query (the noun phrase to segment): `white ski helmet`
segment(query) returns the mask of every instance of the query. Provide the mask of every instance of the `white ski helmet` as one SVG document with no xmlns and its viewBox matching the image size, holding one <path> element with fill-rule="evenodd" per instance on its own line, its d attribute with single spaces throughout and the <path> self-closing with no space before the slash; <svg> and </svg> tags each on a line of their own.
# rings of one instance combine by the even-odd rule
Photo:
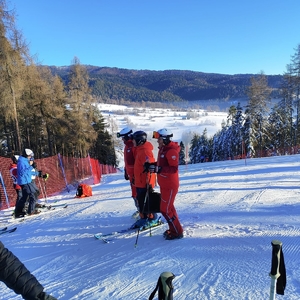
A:
<svg viewBox="0 0 300 300">
<path fill-rule="evenodd" d="M 166 145 L 171 141 L 170 138 L 173 137 L 173 133 L 169 132 L 166 128 L 164 128 L 157 131 L 154 131 L 153 134 L 153 138 L 157 138 L 157 139 L 161 137 L 162 137 L 165 145 Z"/>
<path fill-rule="evenodd" d="M 120 132 L 117 133 L 117 137 L 126 137 L 128 138 L 130 134 L 132 134 L 133 131 L 128 127 L 123 128 Z"/>
<path fill-rule="evenodd" d="M 14 155 L 11 157 L 14 164 L 17 164 L 18 158 L 19 160 L 19 155 Z"/>
<path fill-rule="evenodd" d="M 33 157 L 34 155 L 33 151 L 30 149 L 27 148 L 23 150 L 22 156 L 26 157 L 30 156 Z"/>
</svg>

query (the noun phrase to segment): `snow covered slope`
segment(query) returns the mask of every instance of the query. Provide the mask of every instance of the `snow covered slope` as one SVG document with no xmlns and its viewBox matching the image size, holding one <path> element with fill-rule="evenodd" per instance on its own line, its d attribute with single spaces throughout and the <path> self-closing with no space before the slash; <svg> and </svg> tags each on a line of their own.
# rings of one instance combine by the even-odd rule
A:
<svg viewBox="0 0 300 300">
<path fill-rule="evenodd" d="M 106 233 L 127 228 L 133 223 L 131 216 L 134 211 L 133 201 L 130 197 L 129 185 L 121 173 L 104 176 L 102 183 L 93 187 L 93 196 L 85 199 L 74 198 L 75 191 L 48 198 L 48 202 L 54 205 L 68 203 L 68 208 L 58 207 L 54 210 L 27 219 L 23 222 L 11 219 L 10 210 L 0 212 L 1 227 L 18 225 L 18 229 L 13 233 L 1 235 L 0 239 L 33 273 L 49 292 L 61 300 L 97 300 L 101 299 L 146 300 L 155 286 L 158 276 L 165 271 L 173 272 L 176 276 L 173 282 L 175 289 L 174 299 L 229 300 L 251 299 L 260 300 L 269 298 L 272 239 L 282 240 L 287 272 L 287 286 L 284 297 L 278 295 L 278 299 L 300 300 L 300 255 L 300 228 L 300 208 L 299 195 L 300 179 L 299 156 L 289 156 L 247 160 L 246 165 L 244 160 L 197 164 L 180 167 L 180 189 L 175 202 L 179 216 L 185 230 L 185 236 L 182 240 L 167 241 L 163 239 L 162 232 L 166 229 L 166 225 L 156 228 L 149 237 L 149 232 L 142 232 L 135 248 L 136 233 L 115 239 L 113 243 L 106 244 L 92 236 L 96 233 Z M 1 283 L 0 299 L 5 300 L 22 299 Z"/>
</svg>

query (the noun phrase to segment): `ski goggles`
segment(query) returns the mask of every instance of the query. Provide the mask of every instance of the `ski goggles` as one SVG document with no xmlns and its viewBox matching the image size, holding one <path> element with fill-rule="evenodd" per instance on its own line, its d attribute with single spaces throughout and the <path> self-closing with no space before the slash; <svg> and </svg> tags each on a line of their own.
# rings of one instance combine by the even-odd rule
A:
<svg viewBox="0 0 300 300">
<path fill-rule="evenodd" d="M 153 131 L 153 135 L 152 138 L 159 139 L 160 138 L 160 134 L 156 131 Z"/>
<path fill-rule="evenodd" d="M 154 131 L 153 132 L 152 138 L 159 139 L 161 137 L 164 139 L 173 137 L 173 134 L 167 135 L 163 135 L 163 136 L 158 133 L 160 132 Z"/>
<path fill-rule="evenodd" d="M 118 138 L 128 136 L 132 136 L 132 130 L 129 131 L 129 132 L 125 134 L 121 134 L 120 132 L 117 132 L 117 136 Z"/>
</svg>

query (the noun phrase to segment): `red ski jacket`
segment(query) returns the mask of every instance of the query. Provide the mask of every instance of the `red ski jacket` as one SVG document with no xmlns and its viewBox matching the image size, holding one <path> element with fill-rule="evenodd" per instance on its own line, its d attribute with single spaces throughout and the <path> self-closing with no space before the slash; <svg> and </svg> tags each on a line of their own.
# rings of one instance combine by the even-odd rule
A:
<svg viewBox="0 0 300 300">
<path fill-rule="evenodd" d="M 179 157 L 180 147 L 177 142 L 172 141 L 168 144 L 159 149 L 157 162 L 157 166 L 161 168 L 157 176 L 158 185 L 162 188 L 166 188 L 173 187 L 171 188 L 179 187 L 179 180 L 178 171 Z"/>
<path fill-rule="evenodd" d="M 125 145 L 124 150 L 124 157 L 125 169 L 129 177 L 132 178 L 134 174 L 134 160 L 135 162 L 134 155 L 135 148 L 133 145 L 132 139 L 124 142 Z"/>
<path fill-rule="evenodd" d="M 21 189 L 20 185 L 17 184 L 17 164 L 11 163 L 10 167 L 9 168 L 10 175 L 13 181 L 13 185 L 14 189 L 18 190 L 22 190 Z"/>
<path fill-rule="evenodd" d="M 151 178 L 149 173 L 144 173 L 144 163 L 147 162 L 151 162 L 149 163 L 155 162 L 155 161 L 153 153 L 153 146 L 150 142 L 146 141 L 145 143 L 136 147 L 135 148 L 135 153 L 134 174 L 134 185 L 139 188 L 145 188 L 147 185 L 147 179 L 153 188 L 155 186 L 156 178 L 155 174 L 151 174 Z"/>
</svg>

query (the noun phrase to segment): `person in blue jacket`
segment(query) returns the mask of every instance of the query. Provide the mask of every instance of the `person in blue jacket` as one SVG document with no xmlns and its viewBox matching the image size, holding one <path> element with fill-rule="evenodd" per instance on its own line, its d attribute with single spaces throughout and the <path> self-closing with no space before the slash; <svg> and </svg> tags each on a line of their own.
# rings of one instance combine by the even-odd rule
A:
<svg viewBox="0 0 300 300">
<path fill-rule="evenodd" d="M 33 151 L 29 149 L 24 149 L 22 156 L 19 157 L 17 164 L 17 174 L 18 172 L 17 181 L 18 185 L 20 185 L 22 189 L 22 198 L 18 202 L 15 209 L 15 217 L 19 217 L 23 216 L 27 214 L 30 215 L 35 214 L 35 205 L 37 200 L 36 195 L 39 192 L 34 182 L 32 182 L 33 169 L 36 169 L 36 164 L 33 159 L 34 155 Z M 42 175 L 40 170 L 39 172 L 35 172 L 36 175 L 44 178 L 48 178 L 49 174 Z M 27 211 L 25 211 L 25 204 L 27 200 L 29 203 Z"/>
</svg>

